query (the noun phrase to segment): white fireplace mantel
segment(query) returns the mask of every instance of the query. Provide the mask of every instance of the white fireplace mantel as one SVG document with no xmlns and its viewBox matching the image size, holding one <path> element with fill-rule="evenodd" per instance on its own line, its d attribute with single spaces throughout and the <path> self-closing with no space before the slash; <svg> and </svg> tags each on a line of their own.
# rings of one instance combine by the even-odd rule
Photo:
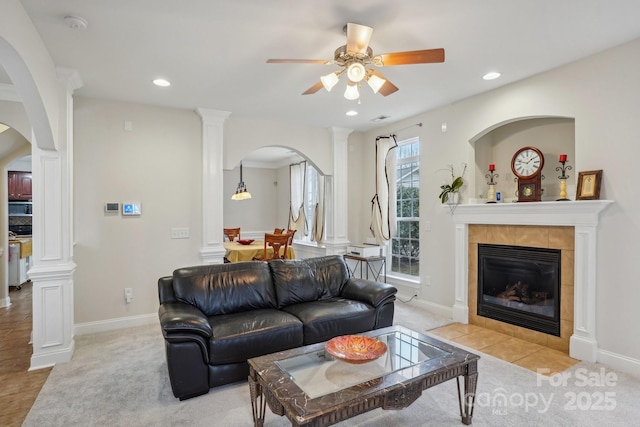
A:
<svg viewBox="0 0 640 427">
<path fill-rule="evenodd" d="M 610 200 L 584 200 L 582 201 L 502 203 L 458 205 L 453 216 L 455 226 L 455 303 L 453 309 L 453 321 L 468 323 L 469 314 L 468 297 L 468 225 L 472 224 L 550 226 L 575 226 L 574 256 L 574 330 L 570 340 L 570 357 L 596 363 L 597 352 L 595 302 L 597 285 L 596 280 L 597 229 L 600 212 L 614 202 Z"/>
</svg>

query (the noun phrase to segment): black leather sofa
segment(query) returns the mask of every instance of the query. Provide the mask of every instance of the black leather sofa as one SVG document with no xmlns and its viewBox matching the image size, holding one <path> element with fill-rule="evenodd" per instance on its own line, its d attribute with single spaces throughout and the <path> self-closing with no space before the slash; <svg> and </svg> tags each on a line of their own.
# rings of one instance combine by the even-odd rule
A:
<svg viewBox="0 0 640 427">
<path fill-rule="evenodd" d="M 314 343 L 326 341 L 336 336 L 358 333 L 389 326 L 393 323 L 396 288 L 390 285 L 351 277 L 344 259 L 340 256 L 327 256 L 310 259 L 245 262 L 199 266 L 177 269 L 172 276 L 159 278 L 159 318 L 165 342 L 167 364 L 173 395 L 181 400 L 207 393 L 211 387 L 246 380 L 248 375 L 248 359 L 258 356 Z"/>
</svg>

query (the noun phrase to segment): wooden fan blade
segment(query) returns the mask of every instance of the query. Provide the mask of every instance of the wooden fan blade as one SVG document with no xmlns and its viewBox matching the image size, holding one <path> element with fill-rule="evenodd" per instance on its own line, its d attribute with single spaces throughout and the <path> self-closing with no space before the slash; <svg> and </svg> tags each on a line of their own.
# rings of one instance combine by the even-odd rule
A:
<svg viewBox="0 0 640 427">
<path fill-rule="evenodd" d="M 347 23 L 347 51 L 349 52 L 366 53 L 369 45 L 370 39 L 374 28 L 358 24 L 351 23 Z"/>
<path fill-rule="evenodd" d="M 315 93 L 323 87 L 322 81 L 319 81 L 316 83 L 304 92 L 303 91 L 302 95 L 314 94 Z"/>
<path fill-rule="evenodd" d="M 380 73 L 375 70 L 371 69 L 372 74 L 380 78 L 385 80 L 385 82 L 378 92 L 380 94 L 381 94 L 386 97 L 387 96 L 399 90 L 399 88 L 397 87 L 392 83 L 384 76 Z"/>
<path fill-rule="evenodd" d="M 445 54 L 444 49 L 440 48 L 438 49 L 431 49 L 414 51 L 398 52 L 380 55 L 382 62 L 384 66 L 402 65 L 409 64 L 432 63 L 444 62 Z"/>
<path fill-rule="evenodd" d="M 331 60 L 309 59 L 269 59 L 265 62 L 270 63 L 299 63 L 320 64 L 330 64 Z"/>
</svg>

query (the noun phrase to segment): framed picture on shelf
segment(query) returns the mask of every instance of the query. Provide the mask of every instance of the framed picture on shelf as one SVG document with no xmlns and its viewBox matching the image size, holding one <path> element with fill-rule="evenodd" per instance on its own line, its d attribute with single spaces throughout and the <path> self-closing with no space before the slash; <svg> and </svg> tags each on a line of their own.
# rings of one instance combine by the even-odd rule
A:
<svg viewBox="0 0 640 427">
<path fill-rule="evenodd" d="M 602 176 L 602 170 L 595 170 L 591 171 L 587 171 L 579 172 L 577 187 L 576 200 L 599 200 Z"/>
</svg>

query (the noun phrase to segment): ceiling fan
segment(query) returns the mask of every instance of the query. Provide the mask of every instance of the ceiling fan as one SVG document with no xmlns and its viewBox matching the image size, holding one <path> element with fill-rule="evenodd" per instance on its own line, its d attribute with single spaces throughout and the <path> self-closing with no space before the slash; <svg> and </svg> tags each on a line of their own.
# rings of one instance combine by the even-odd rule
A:
<svg viewBox="0 0 640 427">
<path fill-rule="evenodd" d="M 347 23 L 345 30 L 347 38 L 347 44 L 336 49 L 332 60 L 309 59 L 268 59 L 266 63 L 299 63 L 322 64 L 334 64 L 343 68 L 323 76 L 319 81 L 305 91 L 303 95 L 314 94 L 323 87 L 329 92 L 339 81 L 341 76 L 345 73 L 348 79 L 347 86 L 344 96 L 348 99 L 353 100 L 359 97 L 358 89 L 365 80 L 374 92 L 387 96 L 397 91 L 399 89 L 381 74 L 370 66 L 378 67 L 400 65 L 444 62 L 444 52 L 443 48 L 389 53 L 375 56 L 369 44 L 373 30 L 371 27 L 353 23 Z"/>
</svg>

